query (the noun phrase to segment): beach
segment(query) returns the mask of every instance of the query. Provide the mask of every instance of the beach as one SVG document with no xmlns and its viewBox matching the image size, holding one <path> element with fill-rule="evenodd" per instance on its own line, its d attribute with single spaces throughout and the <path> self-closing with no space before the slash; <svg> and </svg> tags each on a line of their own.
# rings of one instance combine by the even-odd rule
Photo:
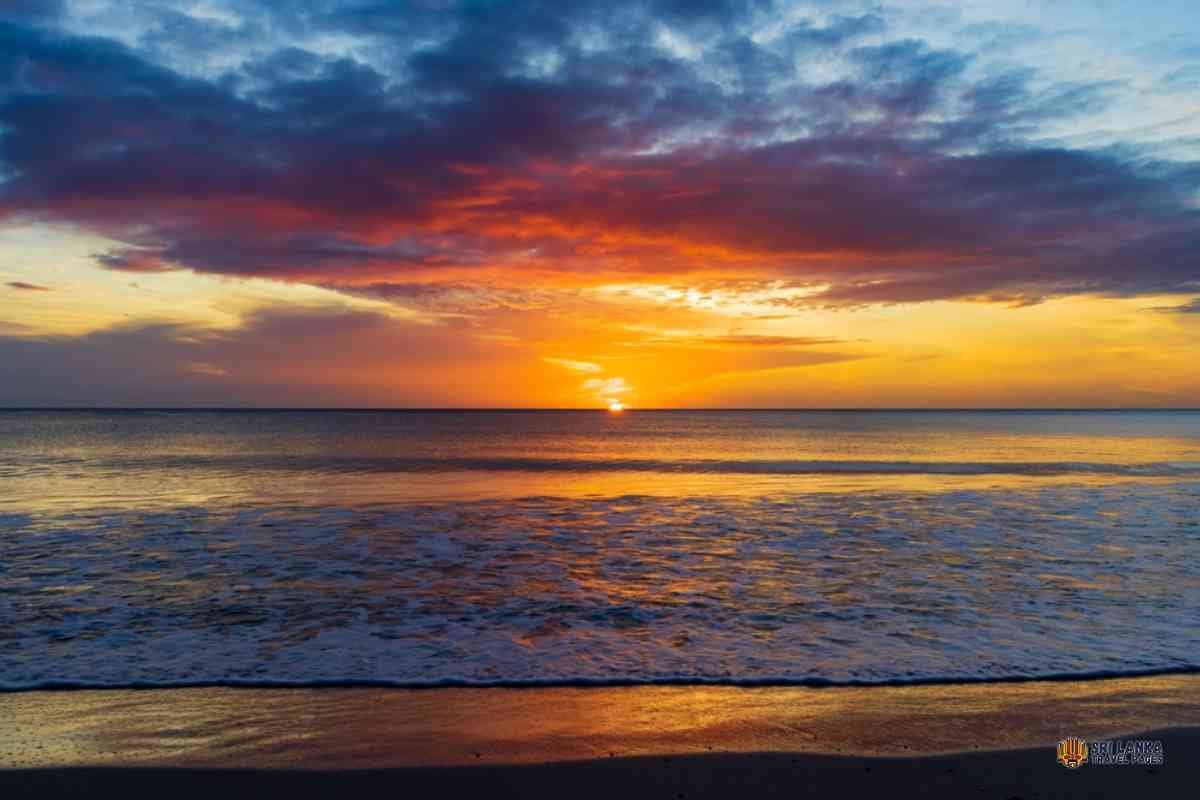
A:
<svg viewBox="0 0 1200 800">
<path fill-rule="evenodd" d="M 1200 797 L 1200 36 L 1200 0 L 572 0 L 0 0 L 0 799 L 318 797 L 636 799 Z"/>
<path fill-rule="evenodd" d="M 1048 750 L 1041 748 L 981 754 L 969 753 L 927 758 L 883 759 L 777 754 L 730 754 L 660 758 L 645 757 L 534 765 L 343 771 L 284 771 L 96 768 L 0 772 L 0 788 L 6 797 L 165 796 L 188 798 L 285 796 L 293 798 L 377 795 L 511 798 L 703 798 L 888 797 L 965 798 L 1122 798 L 1135 797 L 1194 798 L 1197 768 L 1124 768 L 1117 770 L 1068 772 L 1052 762 Z M 1200 737 L 1195 731 L 1153 733 L 1172 749 L 1196 751 Z"/>
<path fill-rule="evenodd" d="M 5 725 L 0 730 L 0 784 L 5 796 L 62 796 L 100 793 L 245 796 L 280 791 L 300 797 L 375 791 L 506 797 L 722 797 L 738 791 L 753 796 L 922 794 L 933 797 L 1185 796 L 1200 775 L 1194 756 L 1200 746 L 1200 675 L 1165 675 L 1141 678 L 877 687 L 657 687 L 411 690 L 366 688 L 262 689 L 207 687 L 167 690 L 21 692 L 0 696 Z M 1162 740 L 1166 762 L 1160 766 L 1085 766 L 1069 771 L 1055 762 L 1055 743 L 1068 735 L 1086 739 L 1137 738 Z"/>
</svg>

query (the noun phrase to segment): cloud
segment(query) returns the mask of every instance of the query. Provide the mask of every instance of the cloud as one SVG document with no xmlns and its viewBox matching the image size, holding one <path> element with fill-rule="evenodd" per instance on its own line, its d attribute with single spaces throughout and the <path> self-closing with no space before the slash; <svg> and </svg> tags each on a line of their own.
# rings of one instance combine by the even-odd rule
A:
<svg viewBox="0 0 1200 800">
<path fill-rule="evenodd" d="M 520 360 L 497 364 L 500 348 L 451 327 L 410 322 L 379 313 L 331 308 L 267 308 L 250 315 L 234 330 L 217 330 L 167 323 L 119 325 L 82 336 L 28 336 L 18 330 L 0 337 L 0 406 L 45 405 L 167 406 L 482 406 L 505 402 L 491 387 L 463 377 L 486 370 L 499 384 L 510 387 L 507 401 L 514 405 L 534 405 L 535 395 L 525 392 L 524 365 Z"/>
<path fill-rule="evenodd" d="M 1200 314 L 1200 296 L 1186 303 L 1178 305 L 1166 307 L 1161 307 L 1157 310 L 1170 313 L 1193 314 Z"/>
<path fill-rule="evenodd" d="M 40 335 L 26 329 L 0 327 L 0 406 L 140 406 L 517 407 L 564 407 L 597 404 L 634 395 L 645 405 L 676 388 L 723 373 L 825 365 L 865 358 L 871 354 L 813 346 L 828 339 L 778 336 L 770 345 L 749 335 L 731 333 L 733 345 L 704 344 L 704 358 L 680 358 L 676 345 L 649 344 L 630 351 L 630 359 L 603 356 L 590 360 L 541 356 L 543 352 L 587 352 L 613 323 L 602 319 L 582 319 L 568 332 L 554 325 L 543 309 L 516 311 L 506 308 L 472 318 L 416 319 L 381 310 L 320 306 L 273 306 L 246 313 L 236 327 L 216 329 L 181 323 L 131 322 L 80 335 Z"/>
<path fill-rule="evenodd" d="M 622 377 L 613 377 L 609 378 L 592 378 L 583 382 L 582 388 L 603 400 L 630 393 L 632 389 Z"/>
<path fill-rule="evenodd" d="M 746 348 L 798 348 L 834 344 L 841 344 L 842 340 L 820 337 L 729 333 L 724 335 L 696 336 L 666 336 L 641 341 L 637 344 L 708 348 L 721 347 Z"/>
<path fill-rule="evenodd" d="M 587 373 L 595 373 L 602 372 L 603 368 L 599 365 L 591 362 L 551 357 L 543 357 L 542 361 L 560 366 L 573 371 Z"/>
<path fill-rule="evenodd" d="M 168 272 L 179 268 L 173 265 L 164 256 L 162 251 L 150 251 L 134 248 L 121 248 L 121 249 L 94 255 L 95 261 L 104 268 L 117 271 L 137 273 L 145 273 Z"/>
<path fill-rule="evenodd" d="M 184 367 L 185 371 L 193 374 L 214 377 L 223 377 L 229 375 L 228 370 L 218 365 L 210 364 L 202 362 L 191 362 Z"/>
<path fill-rule="evenodd" d="M 53 291 L 50 288 L 42 285 L 30 283 L 22 281 L 11 281 L 6 283 L 7 287 L 15 290 L 44 292 Z"/>
<path fill-rule="evenodd" d="M 1062 80 L 1031 68 L 999 67 L 986 53 L 916 38 L 891 14 L 837 16 L 759 2 L 680 2 L 356 3 L 271 3 L 236 0 L 214 18 L 167 6 L 143 9 L 130 33 L 109 22 L 109 37 L 75 35 L 83 21 L 57 7 L 10 3 L 0 25 L 0 220 L 37 220 L 82 228 L 119 243 L 95 259 L 104 268 L 136 272 L 179 270 L 303 281 L 355 290 L 489 279 L 527 287 L 551 274 L 583 285 L 610 276 L 722 275 L 824 282 L 829 290 L 795 302 L 831 305 L 1091 293 L 1124 295 L 1192 291 L 1200 274 L 1200 161 L 1173 159 L 1142 146 L 1076 147 L 1045 134 L 1052 126 L 1102 113 L 1124 88 L 1119 82 Z M 1192 73 L 1176 70 L 1166 82 L 1186 90 Z"/>
<path fill-rule="evenodd" d="M 1171 89 L 1183 90 L 1200 88 L 1200 64 L 1194 63 L 1179 68 L 1168 74 L 1164 79 L 1164 83 Z"/>
</svg>

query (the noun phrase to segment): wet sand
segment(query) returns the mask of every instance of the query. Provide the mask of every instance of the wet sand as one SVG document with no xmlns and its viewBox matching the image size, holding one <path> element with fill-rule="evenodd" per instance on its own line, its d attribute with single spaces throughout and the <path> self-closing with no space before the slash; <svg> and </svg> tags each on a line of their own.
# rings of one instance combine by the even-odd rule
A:
<svg viewBox="0 0 1200 800">
<path fill-rule="evenodd" d="M 1194 798 L 1200 770 L 1186 758 L 1200 751 L 1200 730 L 1151 733 L 1164 741 L 1167 752 L 1181 755 L 1179 762 L 1157 767 L 1092 767 L 1069 771 L 1055 764 L 1049 748 L 914 758 L 873 758 L 770 753 L 621 758 L 542 764 L 338 771 L 268 770 L 214 770 L 134 768 L 56 769 L 0 772 L 0 796 L 13 797 L 111 796 L 116 797 L 223 798 L 258 797 L 363 797 L 367 796 L 509 798 L 678 798 L 693 800 L 700 798 L 913 797 L 953 800 L 964 798 Z"/>
<path fill-rule="evenodd" d="M 381 689 L 195 689 L 35 692 L 0 695 L 0 796 L 56 796 L 120 792 L 125 795 L 233 796 L 281 792 L 300 797 L 383 792 L 502 797 L 682 797 L 838 795 L 865 796 L 923 794 L 930 797 L 1193 796 L 1200 772 L 1200 675 L 1105 680 L 864 688 L 777 688 L 683 687 L 399 690 Z M 1132 734 L 1164 740 L 1166 763 L 1161 767 L 1086 766 L 1072 772 L 1055 764 L 1054 745 L 1060 737 L 1127 738 Z"/>
</svg>

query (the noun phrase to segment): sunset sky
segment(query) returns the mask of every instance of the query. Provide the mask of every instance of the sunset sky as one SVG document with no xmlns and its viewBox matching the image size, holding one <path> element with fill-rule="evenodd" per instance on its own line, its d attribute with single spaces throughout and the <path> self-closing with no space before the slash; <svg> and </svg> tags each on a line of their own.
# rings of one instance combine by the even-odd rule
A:
<svg viewBox="0 0 1200 800">
<path fill-rule="evenodd" d="M 528 407 L 704 407 L 1200 406 L 1200 8 L 1194 0 L 794 2 L 343 0 L 0 0 L 0 405 Z"/>
</svg>

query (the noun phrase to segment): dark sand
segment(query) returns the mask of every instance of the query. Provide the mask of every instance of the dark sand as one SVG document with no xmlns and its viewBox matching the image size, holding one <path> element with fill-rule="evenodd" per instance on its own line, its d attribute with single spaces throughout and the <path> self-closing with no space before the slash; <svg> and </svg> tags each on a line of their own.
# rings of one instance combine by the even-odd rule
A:
<svg viewBox="0 0 1200 800">
<path fill-rule="evenodd" d="M 246 797 L 409 797 L 542 798 L 623 800 L 627 798 L 787 798 L 820 797 L 1025 798 L 1196 798 L 1200 773 L 1193 756 L 1200 751 L 1200 729 L 1152 733 L 1164 741 L 1169 763 L 1161 767 L 1084 767 L 1070 772 L 1056 764 L 1050 748 L 918 758 L 873 758 L 766 753 L 623 758 L 530 765 L 441 767 L 345 771 L 76 768 L 0 772 L 0 798 L 81 796 L 195 798 L 210 800 Z"/>
<path fill-rule="evenodd" d="M 375 689 L 204 689 L 38 692 L 0 695 L 0 797 L 112 796 L 141 797 L 345 796 L 627 798 L 926 796 L 931 798 L 1200 797 L 1200 676 L 1160 676 L 1117 680 L 865 688 L 777 688 L 685 687 L 405 690 Z M 1088 765 L 1069 771 L 1056 763 L 1054 744 L 1060 737 L 1132 738 L 1162 739 L 1167 763 L 1158 767 Z"/>
</svg>

